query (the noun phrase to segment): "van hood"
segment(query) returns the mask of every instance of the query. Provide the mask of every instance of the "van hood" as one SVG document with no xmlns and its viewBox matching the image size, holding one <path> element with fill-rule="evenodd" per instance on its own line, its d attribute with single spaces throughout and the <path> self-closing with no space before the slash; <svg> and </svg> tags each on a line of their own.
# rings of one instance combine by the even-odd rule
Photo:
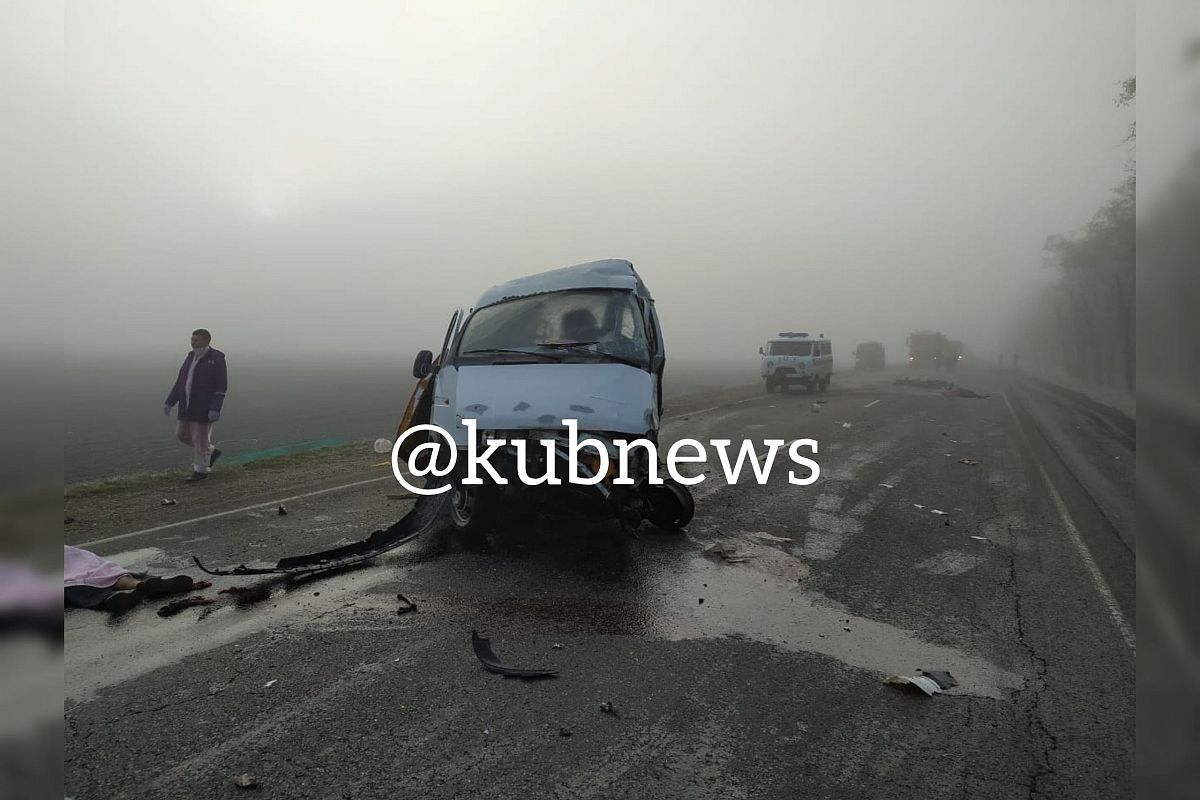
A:
<svg viewBox="0 0 1200 800">
<path fill-rule="evenodd" d="M 438 398 L 452 407 L 457 420 L 474 418 L 479 430 L 505 430 L 562 428 L 564 419 L 577 419 L 579 431 L 610 431 L 641 435 L 659 426 L 654 377 L 647 372 L 624 364 L 547 364 L 462 366 L 456 369 L 453 391 L 446 391 L 448 397 Z"/>
</svg>

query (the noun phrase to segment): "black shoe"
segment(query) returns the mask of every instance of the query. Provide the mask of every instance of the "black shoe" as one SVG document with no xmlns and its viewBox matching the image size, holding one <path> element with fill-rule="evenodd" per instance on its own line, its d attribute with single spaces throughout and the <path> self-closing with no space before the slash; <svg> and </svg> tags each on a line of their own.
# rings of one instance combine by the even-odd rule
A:
<svg viewBox="0 0 1200 800">
<path fill-rule="evenodd" d="M 209 478 L 207 473 L 194 472 L 190 477 L 186 479 L 186 482 L 197 482 Z"/>
<path fill-rule="evenodd" d="M 115 592 L 101 602 L 99 607 L 105 611 L 114 614 L 122 614 L 130 610 L 143 602 L 143 596 L 141 592 L 136 589 L 129 591 L 121 591 Z"/>
<path fill-rule="evenodd" d="M 210 457 L 210 468 L 214 465 L 222 453 L 222 452 L 219 448 L 215 448 L 212 453 Z"/>
<path fill-rule="evenodd" d="M 187 592 L 192 589 L 194 582 L 192 578 L 184 575 L 171 578 L 151 577 L 140 582 L 137 588 L 143 592 L 147 598 L 153 599 Z"/>
</svg>

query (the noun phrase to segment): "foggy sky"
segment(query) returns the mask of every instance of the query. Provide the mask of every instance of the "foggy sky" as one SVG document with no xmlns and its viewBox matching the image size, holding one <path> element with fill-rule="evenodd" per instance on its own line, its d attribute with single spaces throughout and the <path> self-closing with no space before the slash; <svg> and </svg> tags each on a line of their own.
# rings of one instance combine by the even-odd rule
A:
<svg viewBox="0 0 1200 800">
<path fill-rule="evenodd" d="M 225 352 L 388 355 L 407 367 L 416 349 L 438 347 L 452 309 L 469 305 L 486 286 L 524 274 L 604 257 L 632 260 L 658 300 L 669 357 L 757 361 L 757 346 L 778 330 L 813 330 L 835 338 L 843 355 L 859 340 L 879 339 L 898 351 L 912 328 L 936 328 L 979 348 L 1000 345 L 1014 308 L 1049 276 L 1040 253 L 1044 237 L 1083 226 L 1122 176 L 1131 152 L 1121 143 L 1134 112 L 1113 106 L 1119 82 L 1134 74 L 1133 5 L 1127 0 L 1007 3 L 976 2 L 522 3 L 68 3 L 62 83 L 69 123 L 64 152 L 66 352 L 183 353 L 191 328 L 205 326 Z"/>
</svg>

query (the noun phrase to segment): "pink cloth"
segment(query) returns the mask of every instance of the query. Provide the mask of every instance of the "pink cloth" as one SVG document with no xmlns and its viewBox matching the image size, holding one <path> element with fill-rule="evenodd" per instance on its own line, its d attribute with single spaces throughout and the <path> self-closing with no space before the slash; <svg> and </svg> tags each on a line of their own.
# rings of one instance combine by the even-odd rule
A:
<svg viewBox="0 0 1200 800">
<path fill-rule="evenodd" d="M 129 574 L 128 570 L 93 553 L 82 549 L 64 545 L 64 587 L 79 586 L 89 586 L 97 588 L 108 588 L 115 584 L 120 577 Z"/>
<path fill-rule="evenodd" d="M 214 448 L 211 442 L 211 435 L 212 423 L 183 420 L 179 420 L 177 424 L 177 438 L 184 444 L 193 447 L 193 471 L 197 473 L 208 473 L 210 469 L 210 462 L 211 454 Z"/>
<path fill-rule="evenodd" d="M 23 565 L 0 562 L 0 613 L 59 611 L 62 605 L 61 592 L 52 581 Z"/>
</svg>

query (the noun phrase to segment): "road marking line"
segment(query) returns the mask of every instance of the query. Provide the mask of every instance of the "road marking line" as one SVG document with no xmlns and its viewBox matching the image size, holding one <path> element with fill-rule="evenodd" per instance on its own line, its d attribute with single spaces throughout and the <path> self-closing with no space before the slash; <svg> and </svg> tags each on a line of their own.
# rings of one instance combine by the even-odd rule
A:
<svg viewBox="0 0 1200 800">
<path fill-rule="evenodd" d="M 1051 499 L 1070 538 L 1080 555 L 1096 589 L 1100 595 L 1121 637 L 1130 650 L 1136 654 L 1136 639 L 1098 565 L 1075 525 L 1061 496 L 1054 486 L 1048 473 L 1035 452 L 1008 397 L 1006 392 L 1002 392 L 1005 402 L 1017 425 L 1018 432 L 1028 449 L 1042 477 Z"/>
<path fill-rule="evenodd" d="M 395 480 L 393 474 L 354 482 L 305 493 L 230 510 L 178 521 L 144 529 L 83 542 L 78 546 L 87 547 L 152 533 L 221 517 L 245 512 L 278 504 L 321 495 L 332 492 L 387 480 Z"/>
<path fill-rule="evenodd" d="M 881 401 L 881 398 L 873 401 L 865 405 L 864 408 L 869 408 L 875 405 Z"/>
<path fill-rule="evenodd" d="M 754 400 L 758 396 L 753 396 L 739 400 L 730 402 L 695 411 L 687 412 L 684 414 L 679 414 L 664 418 L 663 422 L 678 420 L 685 416 L 697 415 L 724 408 L 745 403 Z"/>
</svg>

